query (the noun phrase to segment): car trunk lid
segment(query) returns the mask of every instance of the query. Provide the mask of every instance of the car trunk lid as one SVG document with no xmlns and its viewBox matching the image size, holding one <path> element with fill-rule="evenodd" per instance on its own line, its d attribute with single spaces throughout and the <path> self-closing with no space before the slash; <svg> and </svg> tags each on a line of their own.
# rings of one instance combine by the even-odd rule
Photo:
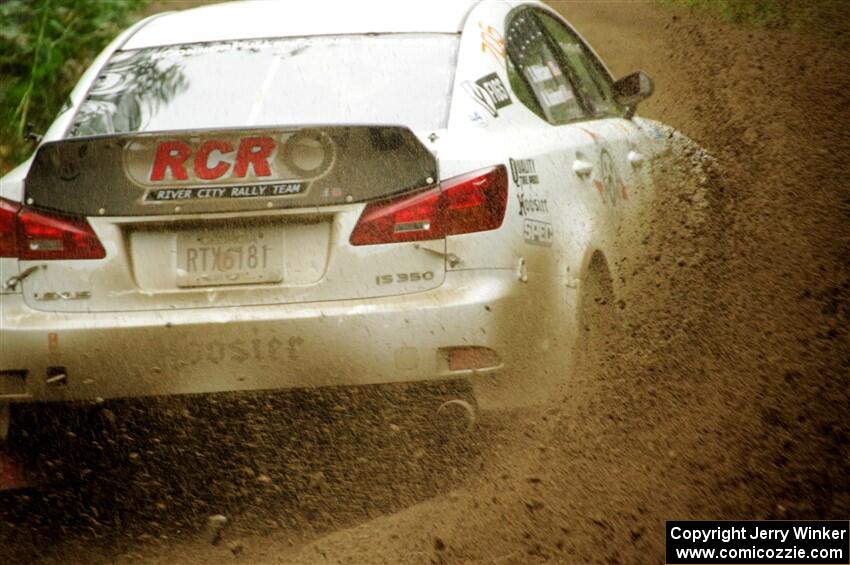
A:
<svg viewBox="0 0 850 565">
<path fill-rule="evenodd" d="M 367 298 L 427 290 L 442 283 L 445 267 L 440 254 L 423 252 L 422 247 L 444 252 L 444 240 L 363 247 L 351 246 L 349 236 L 365 203 L 436 184 L 438 177 L 436 158 L 408 128 L 393 126 L 313 126 L 307 127 L 234 129 L 114 135 L 71 139 L 43 144 L 36 155 L 24 188 L 27 208 L 86 219 L 105 248 L 107 257 L 97 260 L 22 261 L 22 269 L 41 266 L 23 284 L 26 300 L 33 308 L 60 311 L 116 311 L 237 306 Z"/>
</svg>

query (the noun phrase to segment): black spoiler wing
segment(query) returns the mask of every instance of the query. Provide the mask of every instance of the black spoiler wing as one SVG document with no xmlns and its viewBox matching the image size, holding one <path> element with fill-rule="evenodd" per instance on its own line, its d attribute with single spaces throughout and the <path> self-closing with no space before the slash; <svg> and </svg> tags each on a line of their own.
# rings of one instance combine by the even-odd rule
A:
<svg viewBox="0 0 850 565">
<path fill-rule="evenodd" d="M 314 126 L 140 133 L 64 139 L 43 144 L 37 151 L 25 183 L 25 200 L 30 205 L 79 215 L 136 216 L 248 211 L 302 207 L 320 207 L 378 199 L 430 185 L 438 180 L 437 159 L 408 128 L 396 126 Z"/>
</svg>

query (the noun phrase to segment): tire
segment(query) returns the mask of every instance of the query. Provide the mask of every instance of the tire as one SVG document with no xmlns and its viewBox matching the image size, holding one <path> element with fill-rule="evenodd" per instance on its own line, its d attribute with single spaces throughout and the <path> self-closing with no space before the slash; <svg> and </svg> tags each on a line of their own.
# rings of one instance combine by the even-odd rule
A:
<svg viewBox="0 0 850 565">
<path fill-rule="evenodd" d="M 591 367 L 596 365 L 612 354 L 612 340 L 615 339 L 619 324 L 613 280 L 607 261 L 602 253 L 597 251 L 593 255 L 580 285 L 577 306 L 577 334 L 573 358 L 574 370 L 579 375 L 585 374 Z"/>
</svg>

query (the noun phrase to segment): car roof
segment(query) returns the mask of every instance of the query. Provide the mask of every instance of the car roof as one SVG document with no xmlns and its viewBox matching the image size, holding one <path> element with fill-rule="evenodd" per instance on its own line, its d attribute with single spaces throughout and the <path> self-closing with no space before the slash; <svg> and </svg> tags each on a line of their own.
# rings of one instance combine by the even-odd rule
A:
<svg viewBox="0 0 850 565">
<path fill-rule="evenodd" d="M 307 0 L 252 0 L 215 4 L 177 12 L 170 12 L 151 17 L 121 48 L 127 50 L 169 45 L 245 39 L 375 33 L 457 33 L 461 31 L 467 15 L 480 0 Z"/>
</svg>

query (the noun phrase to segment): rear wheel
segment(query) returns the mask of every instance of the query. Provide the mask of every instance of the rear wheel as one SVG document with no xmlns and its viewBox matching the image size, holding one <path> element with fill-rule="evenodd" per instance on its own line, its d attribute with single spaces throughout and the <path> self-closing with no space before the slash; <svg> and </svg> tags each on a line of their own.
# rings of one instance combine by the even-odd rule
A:
<svg viewBox="0 0 850 565">
<path fill-rule="evenodd" d="M 577 321 L 578 325 L 574 357 L 574 367 L 577 374 L 584 374 L 593 366 L 601 362 L 607 357 L 613 354 L 613 343 L 618 325 L 618 319 L 613 280 L 607 261 L 602 253 L 597 251 L 592 257 L 586 273 L 579 288 Z"/>
</svg>

